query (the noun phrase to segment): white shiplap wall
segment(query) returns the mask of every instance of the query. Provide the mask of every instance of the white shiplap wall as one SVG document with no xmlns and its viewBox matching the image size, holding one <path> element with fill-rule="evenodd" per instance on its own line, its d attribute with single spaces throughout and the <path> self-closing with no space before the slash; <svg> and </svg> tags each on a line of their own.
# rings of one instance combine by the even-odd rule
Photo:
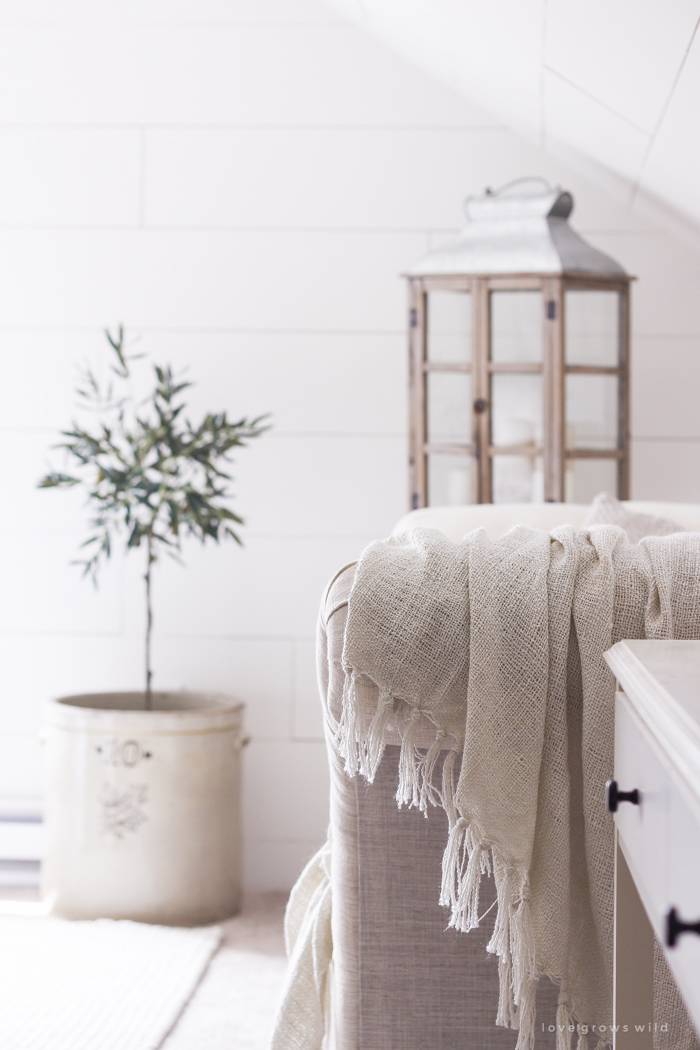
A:
<svg viewBox="0 0 700 1050">
<path fill-rule="evenodd" d="M 533 148 L 313 0 L 212 0 L 115 2 L 3 0 L 0 9 L 0 426 L 1 437 L 0 798 L 41 796 L 41 763 L 37 732 L 42 701 L 53 694 L 141 686 L 143 607 L 139 555 L 110 564 L 96 593 L 69 563 L 83 534 L 83 511 L 75 494 L 36 491 L 50 445 L 72 412 L 73 363 L 87 358 L 104 367 L 102 327 L 123 321 L 141 350 L 192 372 L 192 413 L 226 407 L 232 414 L 272 411 L 275 429 L 241 454 L 235 466 L 237 507 L 247 518 L 244 549 L 186 547 L 187 568 L 159 565 L 155 579 L 156 687 L 219 688 L 248 703 L 245 795 L 246 877 L 249 886 L 287 887 L 324 836 L 327 817 L 327 778 L 313 660 L 314 619 L 326 580 L 404 512 L 406 500 L 405 294 L 399 272 L 459 224 L 462 197 L 525 173 L 545 174 L 575 192 L 577 227 L 641 278 L 635 290 L 635 496 L 700 501 L 700 426 L 695 406 L 700 368 L 700 258 Z"/>
</svg>

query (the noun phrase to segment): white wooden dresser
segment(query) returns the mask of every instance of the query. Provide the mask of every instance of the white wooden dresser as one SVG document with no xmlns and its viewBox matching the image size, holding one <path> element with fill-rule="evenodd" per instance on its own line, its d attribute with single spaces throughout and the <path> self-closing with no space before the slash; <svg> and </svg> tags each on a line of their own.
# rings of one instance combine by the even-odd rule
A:
<svg viewBox="0 0 700 1050">
<path fill-rule="evenodd" d="M 700 641 L 621 641 L 606 653 L 606 659 L 617 679 L 615 722 L 615 776 L 607 787 L 608 808 L 614 813 L 617 835 L 614 1024 L 620 1025 L 614 1044 L 617 1050 L 651 1050 L 653 1035 L 653 1010 L 653 929 L 659 939 L 697 1030 L 700 1031 Z"/>
</svg>

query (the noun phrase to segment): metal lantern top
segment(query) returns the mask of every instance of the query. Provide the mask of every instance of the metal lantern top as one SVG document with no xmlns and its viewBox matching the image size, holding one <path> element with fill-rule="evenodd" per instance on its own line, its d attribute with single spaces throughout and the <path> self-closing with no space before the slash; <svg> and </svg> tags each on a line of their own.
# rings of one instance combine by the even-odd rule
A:
<svg viewBox="0 0 700 1050">
<path fill-rule="evenodd" d="M 624 269 L 611 258 L 590 245 L 568 225 L 568 218 L 575 204 L 569 191 L 550 187 L 529 193 L 511 193 L 506 191 L 520 183 L 534 180 L 517 180 L 498 191 L 487 190 L 483 196 L 468 198 L 465 207 L 468 223 L 458 236 L 426 256 L 407 271 L 406 277 L 505 274 L 563 274 L 626 277 Z"/>
</svg>

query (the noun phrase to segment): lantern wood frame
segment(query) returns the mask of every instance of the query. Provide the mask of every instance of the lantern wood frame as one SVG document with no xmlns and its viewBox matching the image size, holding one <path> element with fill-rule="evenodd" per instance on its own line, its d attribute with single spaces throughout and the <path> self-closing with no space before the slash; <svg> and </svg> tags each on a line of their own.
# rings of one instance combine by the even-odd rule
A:
<svg viewBox="0 0 700 1050">
<path fill-rule="evenodd" d="M 410 276 L 409 344 L 410 366 L 410 505 L 413 510 L 428 505 L 426 458 L 431 453 L 447 453 L 473 456 L 476 462 L 472 477 L 472 503 L 492 503 L 492 462 L 494 454 L 543 457 L 544 499 L 551 502 L 565 502 L 565 470 L 567 461 L 578 459 L 613 459 L 617 461 L 617 497 L 628 500 L 630 491 L 630 419 L 629 406 L 630 276 L 619 274 L 613 276 L 562 272 L 550 274 Z M 617 366 L 565 364 L 565 292 L 570 289 L 617 291 L 619 307 L 618 328 L 619 357 Z M 565 378 L 567 374 L 611 375 L 618 377 L 617 447 L 611 449 L 589 448 L 565 448 Z M 498 372 L 542 374 L 543 378 L 543 446 L 534 449 L 532 445 L 492 446 L 491 441 L 491 406 L 490 377 Z M 542 362 L 491 362 L 490 292 L 498 290 L 541 290 L 544 313 Z M 426 375 L 437 372 L 469 372 L 472 377 L 472 440 L 470 444 L 432 444 L 427 441 Z M 426 294 L 448 290 L 472 293 L 472 362 L 433 362 L 427 356 Z"/>
</svg>

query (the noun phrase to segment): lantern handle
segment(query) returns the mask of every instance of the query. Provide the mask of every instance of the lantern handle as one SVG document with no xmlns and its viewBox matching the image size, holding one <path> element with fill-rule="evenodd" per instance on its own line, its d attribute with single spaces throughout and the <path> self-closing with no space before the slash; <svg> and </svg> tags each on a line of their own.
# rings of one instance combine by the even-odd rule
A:
<svg viewBox="0 0 700 1050">
<path fill-rule="evenodd" d="M 539 176 L 523 176 L 510 181 L 504 185 L 495 190 L 490 187 L 486 187 L 484 195 L 488 197 L 497 197 L 504 193 L 508 190 L 517 185 L 534 182 L 539 183 L 544 187 L 546 191 L 552 192 L 556 189 L 561 190 L 561 187 L 554 187 L 545 177 Z M 472 196 L 466 198 L 463 204 L 463 208 L 468 217 L 468 204 L 476 198 Z"/>
</svg>

